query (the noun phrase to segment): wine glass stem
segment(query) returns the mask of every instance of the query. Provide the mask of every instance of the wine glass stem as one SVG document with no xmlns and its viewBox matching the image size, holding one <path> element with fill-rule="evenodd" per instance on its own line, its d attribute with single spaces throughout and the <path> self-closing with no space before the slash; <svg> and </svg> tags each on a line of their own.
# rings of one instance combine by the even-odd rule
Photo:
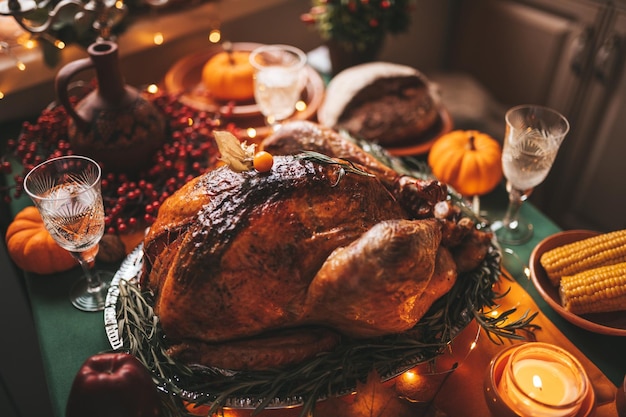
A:
<svg viewBox="0 0 626 417">
<path fill-rule="evenodd" d="M 81 252 L 70 252 L 79 263 L 84 273 L 87 284 L 89 290 L 95 290 L 99 288 L 102 284 L 98 274 L 93 271 L 88 260 L 85 259 Z"/>
<path fill-rule="evenodd" d="M 513 187 L 508 187 L 509 197 L 509 202 L 506 213 L 503 220 L 503 226 L 507 228 L 514 229 L 518 227 L 519 212 L 523 203 L 526 199 L 528 194 L 524 192 Z"/>
</svg>

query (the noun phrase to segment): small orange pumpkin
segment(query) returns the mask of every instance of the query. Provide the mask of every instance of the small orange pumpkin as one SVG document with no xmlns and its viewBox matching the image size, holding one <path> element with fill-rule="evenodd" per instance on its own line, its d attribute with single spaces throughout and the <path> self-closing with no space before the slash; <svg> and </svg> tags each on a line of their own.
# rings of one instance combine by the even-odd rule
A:
<svg viewBox="0 0 626 417">
<path fill-rule="evenodd" d="M 254 95 L 254 69 L 249 60 L 250 51 L 224 51 L 216 54 L 209 59 L 204 66 L 202 72 L 202 79 L 204 84 L 214 97 L 220 100 L 236 100 L 240 101 L 252 99 Z"/>
<path fill-rule="evenodd" d="M 483 195 L 493 190 L 502 179 L 503 175 L 501 161 L 502 149 L 498 141 L 486 134 L 473 130 L 455 130 L 444 135 L 437 139 L 431 148 L 428 157 L 428 163 L 433 173 L 439 180 L 448 184 L 461 194 L 465 196 Z"/>
<path fill-rule="evenodd" d="M 10 256 L 17 266 L 26 271 L 41 274 L 49 274 L 68 270 L 77 265 L 77 261 L 72 257 L 68 251 L 60 247 L 45 228 L 39 211 L 33 206 L 28 206 L 18 213 L 7 229 L 6 236 L 7 249 Z"/>
</svg>

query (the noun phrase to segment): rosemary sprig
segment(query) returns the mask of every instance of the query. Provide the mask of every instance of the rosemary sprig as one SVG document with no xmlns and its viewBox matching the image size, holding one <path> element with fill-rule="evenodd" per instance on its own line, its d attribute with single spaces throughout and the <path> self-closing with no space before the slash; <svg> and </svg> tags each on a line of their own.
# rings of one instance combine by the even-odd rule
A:
<svg viewBox="0 0 626 417">
<path fill-rule="evenodd" d="M 527 334 L 539 329 L 541 327 L 532 323 L 538 312 L 531 313 L 527 310 L 519 318 L 509 321 L 511 317 L 518 310 L 514 309 L 510 309 L 496 315 L 488 314 L 493 311 L 497 311 L 498 306 L 483 312 L 476 313 L 476 319 L 480 326 L 485 329 L 487 335 L 491 341 L 497 344 L 503 344 L 505 339 L 514 339 L 521 340 L 528 337 L 519 333 L 521 332 Z"/>
<path fill-rule="evenodd" d="M 324 154 L 313 151 L 303 151 L 295 157 L 299 159 L 305 160 L 327 165 L 336 165 L 340 167 L 338 178 L 333 187 L 337 185 L 346 173 L 351 173 L 365 176 L 374 177 L 376 176 L 358 167 L 352 162 L 348 160 L 335 158 L 330 157 Z"/>
</svg>

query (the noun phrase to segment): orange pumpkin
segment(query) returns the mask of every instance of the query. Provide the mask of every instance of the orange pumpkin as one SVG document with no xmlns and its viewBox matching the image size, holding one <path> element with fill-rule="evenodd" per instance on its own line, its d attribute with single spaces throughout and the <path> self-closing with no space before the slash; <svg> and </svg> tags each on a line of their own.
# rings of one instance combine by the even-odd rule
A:
<svg viewBox="0 0 626 417">
<path fill-rule="evenodd" d="M 500 143 L 487 134 L 472 130 L 455 130 L 444 135 L 437 139 L 431 148 L 428 157 L 428 163 L 433 173 L 439 180 L 448 184 L 461 194 L 465 196 L 483 195 L 493 190 L 502 179 L 503 175 L 501 162 L 502 150 Z"/>
<path fill-rule="evenodd" d="M 68 251 L 60 247 L 45 228 L 41 217 L 37 209 L 29 205 L 18 213 L 7 229 L 6 236 L 7 249 L 10 256 L 19 267 L 26 271 L 41 274 L 49 274 L 68 270 L 77 265 L 77 261 L 72 257 Z"/>
<path fill-rule="evenodd" d="M 214 97 L 220 100 L 236 100 L 240 101 L 252 99 L 254 95 L 254 69 L 249 60 L 250 51 L 230 51 L 217 53 L 208 60 L 204 66 L 202 72 L 202 79 L 204 84 Z"/>
</svg>

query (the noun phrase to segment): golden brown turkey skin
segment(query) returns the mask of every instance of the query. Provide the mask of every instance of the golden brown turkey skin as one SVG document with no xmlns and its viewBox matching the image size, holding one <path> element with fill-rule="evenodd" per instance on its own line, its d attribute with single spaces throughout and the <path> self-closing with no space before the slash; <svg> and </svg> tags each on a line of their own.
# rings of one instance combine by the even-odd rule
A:
<svg viewBox="0 0 626 417">
<path fill-rule="evenodd" d="M 174 340 L 189 338 L 212 342 L 251 336 L 270 330 L 297 325 L 303 318 L 304 301 L 310 282 L 334 249 L 351 243 L 378 222 L 407 216 L 376 177 L 349 173 L 339 178 L 341 167 L 314 163 L 287 156 L 276 157 L 272 171 L 267 175 L 253 170 L 238 174 L 224 167 L 207 174 L 174 195 L 168 205 L 168 213 L 189 201 L 204 201 L 202 207 L 197 214 L 182 222 L 175 216 L 160 217 L 145 241 L 146 258 L 152 267 L 146 282 L 156 293 L 155 310 L 168 337 Z M 163 225 L 181 230 L 174 232 L 162 232 Z M 196 197 L 196 193 L 204 194 L 203 199 Z M 175 238 L 166 245 L 168 238 Z"/>
<path fill-rule="evenodd" d="M 308 319 L 337 329 L 343 334 L 358 337 L 365 337 L 406 331 L 414 326 L 436 299 L 447 292 L 456 281 L 456 266 L 448 250 L 440 246 L 441 236 L 441 226 L 437 220 L 405 220 L 397 219 L 378 223 L 347 247 L 338 247 L 322 266 L 310 285 L 305 303 Z"/>
<path fill-rule="evenodd" d="M 433 217 L 434 205 L 447 198 L 447 186 L 435 180 L 419 180 L 415 178 L 402 175 L 384 164 L 363 149 L 334 130 L 306 120 L 295 120 L 286 123 L 276 132 L 264 140 L 262 144 L 263 149 L 274 155 L 287 155 L 300 153 L 304 150 L 314 151 L 337 158 L 345 159 L 366 167 L 368 171 L 377 176 L 382 183 L 394 194 L 398 202 L 412 218 L 422 218 Z"/>
</svg>

